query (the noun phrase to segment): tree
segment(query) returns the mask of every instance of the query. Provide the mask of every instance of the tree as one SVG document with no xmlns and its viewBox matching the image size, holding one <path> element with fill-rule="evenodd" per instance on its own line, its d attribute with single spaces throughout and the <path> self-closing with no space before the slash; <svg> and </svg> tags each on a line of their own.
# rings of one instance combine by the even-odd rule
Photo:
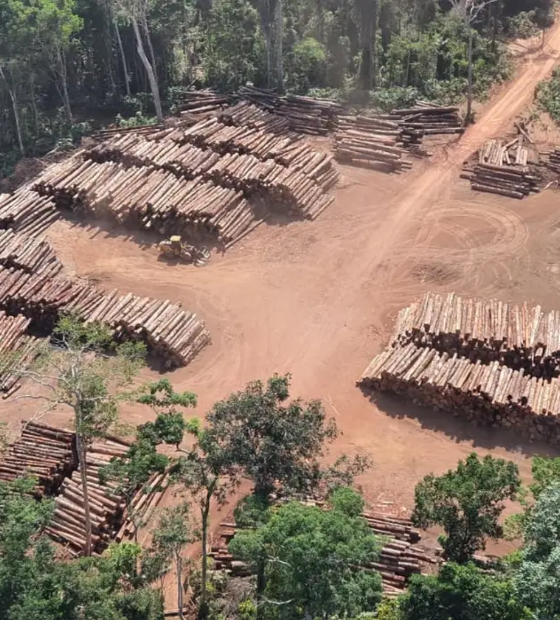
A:
<svg viewBox="0 0 560 620">
<path fill-rule="evenodd" d="M 425 528 L 434 525 L 442 525 L 446 535 L 439 538 L 449 560 L 461 563 L 467 562 L 477 550 L 484 549 L 487 538 L 497 539 L 502 536 L 503 530 L 498 519 L 504 508 L 503 500 L 515 498 L 521 484 L 517 466 L 513 463 L 487 456 L 480 460 L 476 453 L 471 453 L 464 462 L 460 461 L 456 470 L 451 470 L 439 478 L 429 474 L 415 488 L 415 507 L 411 518 L 417 526 Z"/>
<path fill-rule="evenodd" d="M 424 576 L 416 575 L 411 578 L 408 594 L 405 595 L 399 606 L 400 618 L 404 620 L 486 620 L 530 620 L 534 616 L 516 599 L 513 584 L 505 578 L 484 573 L 471 563 L 464 565 L 449 563 L 442 566 L 438 576 Z"/>
<path fill-rule="evenodd" d="M 467 90 L 467 106 L 466 117 L 468 122 L 472 121 L 473 87 L 473 27 L 480 15 L 482 11 L 498 0 L 449 0 L 452 6 L 461 18 L 468 33 L 467 61 L 468 65 Z"/>
<path fill-rule="evenodd" d="M 184 607 L 183 598 L 184 590 L 183 571 L 184 561 L 182 555 L 184 548 L 190 543 L 194 542 L 197 538 L 190 522 L 189 507 L 187 503 L 166 510 L 162 516 L 153 534 L 153 552 L 162 559 L 174 562 L 177 578 L 177 594 L 178 612 L 180 619 L 184 620 Z"/>
<path fill-rule="evenodd" d="M 223 505 L 230 493 L 234 490 L 238 483 L 238 477 L 235 471 L 231 467 L 225 452 L 209 430 L 202 428 L 199 421 L 195 419 L 189 422 L 189 432 L 197 438 L 194 446 L 185 452 L 184 456 L 177 462 L 173 475 L 175 481 L 182 483 L 200 507 L 201 527 L 202 558 L 201 577 L 201 592 L 199 606 L 199 618 L 206 618 L 208 614 L 207 588 L 208 584 L 208 540 L 210 509 L 214 500 Z"/>
<path fill-rule="evenodd" d="M 331 509 L 325 510 L 296 503 L 286 504 L 273 513 L 267 524 L 256 530 L 238 532 L 230 544 L 230 550 L 235 556 L 250 563 L 255 567 L 261 562 L 266 562 L 267 585 L 261 605 L 274 611 L 274 617 L 290 619 L 303 618 L 355 617 L 360 612 L 374 609 L 381 597 L 381 580 L 378 573 L 359 568 L 376 560 L 379 549 L 378 541 L 360 515 L 363 509 L 363 501 L 353 490 L 344 488 L 333 493 Z"/>
<path fill-rule="evenodd" d="M 360 34 L 361 48 L 360 71 L 360 85 L 363 90 L 367 91 L 376 86 L 376 41 L 378 13 L 378 0 L 356 0 L 356 9 L 361 27 Z"/>
<path fill-rule="evenodd" d="M 535 505 L 531 511 L 527 520 L 524 533 L 525 547 L 522 553 L 522 560 L 515 578 L 516 591 L 519 599 L 536 612 L 538 618 L 547 619 L 554 619 L 560 617 L 560 601 L 558 597 L 558 591 L 560 587 L 560 523 L 558 517 L 560 509 L 560 481 L 555 481 L 541 491 Z"/>
<path fill-rule="evenodd" d="M 88 447 L 94 438 L 103 436 L 117 420 L 119 402 L 129 396 L 124 388 L 129 387 L 143 364 L 145 352 L 143 345 L 128 343 L 113 347 L 111 332 L 107 326 L 95 323 L 83 323 L 77 315 L 68 314 L 61 318 L 54 332 L 54 348 L 44 350 L 35 367 L 30 370 L 23 370 L 20 374 L 46 389 L 46 393 L 36 396 L 26 395 L 19 398 L 47 401 L 46 407 L 40 415 L 61 407 L 68 408 L 73 412 L 77 449 L 84 501 L 85 539 L 84 555 L 89 556 L 92 550 L 92 531 L 87 476 L 87 459 Z M 112 348 L 111 354 L 106 353 Z"/>
</svg>

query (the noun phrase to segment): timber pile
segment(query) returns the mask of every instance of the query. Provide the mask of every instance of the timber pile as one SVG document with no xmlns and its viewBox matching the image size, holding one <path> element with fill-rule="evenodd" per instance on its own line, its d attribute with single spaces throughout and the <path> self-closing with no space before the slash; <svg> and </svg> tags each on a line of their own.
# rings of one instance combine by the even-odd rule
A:
<svg viewBox="0 0 560 620">
<path fill-rule="evenodd" d="M 242 101 L 221 112 L 218 116 L 219 120 L 227 125 L 242 126 L 263 130 L 273 133 L 283 133 L 289 131 L 289 124 L 287 119 L 281 116 L 276 115 L 248 101 Z M 294 136 L 294 140 L 301 139 L 301 136 Z"/>
<path fill-rule="evenodd" d="M 431 347 L 443 353 L 467 357 L 474 361 L 486 363 L 495 361 L 534 376 L 549 378 L 558 376 L 560 372 L 560 311 L 544 312 L 540 306 L 530 307 L 525 304 L 520 306 L 495 300 L 487 301 L 463 298 L 453 293 L 442 295 L 427 293 L 420 302 L 415 302 L 399 312 L 392 339 L 393 346 L 402 346 L 411 343 L 423 347 Z"/>
<path fill-rule="evenodd" d="M 385 172 L 398 172 L 411 168 L 412 164 L 402 158 L 406 153 L 403 133 L 398 124 L 393 121 L 378 117 L 352 116 L 341 116 L 338 120 L 337 129 L 334 136 L 334 150 L 337 161 L 344 163 L 371 168 Z"/>
<path fill-rule="evenodd" d="M 272 89 L 259 88 L 249 84 L 241 87 L 240 88 L 237 93 L 238 97 L 248 101 L 258 106 L 266 109 L 272 112 L 278 105 L 279 97 L 276 91 Z"/>
<path fill-rule="evenodd" d="M 560 147 L 555 147 L 553 150 L 547 153 L 548 156 L 547 167 L 557 173 L 560 173 Z"/>
<path fill-rule="evenodd" d="M 397 121 L 404 130 L 410 130 L 421 131 L 423 135 L 459 134 L 464 132 L 464 122 L 457 107 L 447 107 L 439 106 L 426 102 L 419 102 L 415 107 L 406 109 L 396 109 L 391 111 L 390 116 L 393 120 Z"/>
<path fill-rule="evenodd" d="M 120 135 L 124 134 L 145 135 L 149 135 L 164 129 L 166 125 L 156 124 L 158 125 L 150 124 L 133 127 L 116 127 L 106 128 L 98 131 L 95 135 L 96 139 L 104 140 L 108 139 L 118 134 Z"/>
<path fill-rule="evenodd" d="M 0 231 L 0 265 L 8 268 L 12 267 L 17 270 L 22 270 L 30 273 L 43 274 L 49 276 L 57 275 L 62 269 L 62 265 L 56 256 L 49 243 L 44 239 L 13 234 L 15 233 L 11 230 Z"/>
<path fill-rule="evenodd" d="M 86 460 L 87 468 L 87 483 L 93 532 L 92 541 L 94 551 L 101 552 L 113 539 L 122 519 L 124 504 L 123 498 L 116 493 L 116 484 L 109 482 L 102 485 L 99 477 L 101 468 L 109 463 L 112 457 L 123 457 L 129 446 L 115 440 L 108 440 L 91 445 Z M 83 491 L 80 472 L 76 470 L 64 478 L 55 499 L 54 514 L 46 532 L 55 540 L 69 546 L 77 554 L 82 551 L 85 545 L 85 523 Z M 75 468 L 79 467 L 76 461 Z"/>
<path fill-rule="evenodd" d="M 61 217 L 53 201 L 47 197 L 41 196 L 26 187 L 18 189 L 14 194 L 0 194 L 0 229 L 12 228 L 17 233 L 33 236 L 41 234 L 55 221 Z"/>
<path fill-rule="evenodd" d="M 188 115 L 193 114 L 193 115 L 208 114 L 222 109 L 229 104 L 229 100 L 228 96 L 221 95 L 215 92 L 211 89 L 206 89 L 202 90 L 193 90 L 185 91 L 183 95 L 183 101 L 180 106 L 182 110 L 181 115 L 184 113 Z"/>
<path fill-rule="evenodd" d="M 463 172 L 460 178 L 470 180 L 472 190 L 477 191 L 495 194 L 511 198 L 522 199 L 534 192 L 540 191 L 538 187 L 538 178 L 533 175 L 528 167 L 520 166 L 508 166 L 482 163 L 475 165 L 473 169 L 465 167 Z"/>
<path fill-rule="evenodd" d="M 381 549 L 379 557 L 375 563 L 368 564 L 365 569 L 378 571 L 382 577 L 384 592 L 389 596 L 401 593 L 405 588 L 410 576 L 422 573 L 429 564 L 436 564 L 438 560 L 431 556 L 422 546 L 418 545 L 421 539 L 420 534 L 412 525 L 411 520 L 385 515 L 364 513 L 363 516 L 372 530 L 377 534 L 384 537 L 387 541 Z M 228 551 L 228 545 L 239 529 L 235 523 L 222 523 L 222 529 L 219 536 L 212 544 L 209 556 L 213 558 L 215 570 L 220 570 L 236 577 L 245 577 L 251 574 L 249 566 L 243 562 L 235 560 L 234 556 Z"/>
<path fill-rule="evenodd" d="M 228 243 L 245 233 L 257 219 L 251 207 L 240 192 L 217 186 L 200 178 L 191 181 L 179 178 L 173 172 L 143 167 L 128 167 L 121 163 L 107 162 L 99 164 L 90 160 L 75 159 L 60 166 L 52 167 L 39 178 L 35 186 L 38 192 L 52 196 L 59 207 L 82 210 L 102 217 L 107 213 L 120 223 L 142 229 L 158 231 L 162 235 L 204 233 L 215 235 L 222 243 Z"/>
<path fill-rule="evenodd" d="M 36 421 L 22 422 L 21 437 L 9 447 L 5 456 L 0 462 L 0 481 L 11 482 L 20 477 L 27 475 L 35 476 L 37 482 L 35 491 L 38 495 L 51 494 L 57 490 L 65 477 L 71 473 L 77 465 L 75 449 L 75 437 L 73 433 L 61 430 Z"/>
<path fill-rule="evenodd" d="M 76 310 L 87 322 L 100 321 L 110 326 L 117 339 L 130 338 L 144 340 L 151 352 L 163 358 L 168 366 L 187 365 L 210 340 L 209 332 L 195 314 L 189 312 L 170 302 L 138 297 L 132 294 L 122 295 L 115 291 L 106 295 L 86 282 L 74 279 L 51 278 L 0 267 L 0 307 L 12 314 L 23 314 L 31 319 L 35 325 L 44 329 L 52 329 L 62 311 Z"/>
<path fill-rule="evenodd" d="M 4 311 L 0 311 L 0 389 L 5 399 L 19 388 L 20 371 L 28 367 L 38 355 L 41 344 L 39 340 L 26 334 L 31 321 L 22 315 L 8 316 Z"/>
<path fill-rule="evenodd" d="M 334 128 L 335 123 L 337 116 L 343 112 L 343 107 L 332 101 L 293 95 L 288 95 L 281 99 L 276 113 L 285 117 L 288 121 L 290 129 L 297 132 L 313 135 L 325 135 Z"/>
<path fill-rule="evenodd" d="M 487 365 L 454 355 L 442 354 L 433 348 L 417 347 L 413 342 L 405 346 L 388 349 L 376 357 L 363 374 L 359 384 L 368 389 L 390 392 L 409 396 L 414 402 L 463 417 L 477 425 L 512 428 L 531 439 L 539 439 L 560 446 L 560 383 L 558 379 L 548 380 L 534 377 L 494 361 Z"/>
<path fill-rule="evenodd" d="M 519 134 L 516 138 L 504 144 L 499 140 L 488 140 L 479 151 L 479 158 L 478 163 L 483 164 L 485 163 L 500 166 L 508 165 L 527 166 L 529 153 L 529 150 L 523 146 L 524 140 L 523 134 Z"/>
</svg>

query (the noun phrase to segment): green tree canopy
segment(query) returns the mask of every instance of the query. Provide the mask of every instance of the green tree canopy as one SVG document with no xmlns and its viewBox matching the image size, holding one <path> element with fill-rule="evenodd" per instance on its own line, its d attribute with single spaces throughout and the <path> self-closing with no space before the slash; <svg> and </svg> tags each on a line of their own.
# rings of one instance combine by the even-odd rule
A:
<svg viewBox="0 0 560 620">
<path fill-rule="evenodd" d="M 230 544 L 230 550 L 236 557 L 249 562 L 256 568 L 263 561 L 266 566 L 266 587 L 261 605 L 266 609 L 265 616 L 290 619 L 305 618 L 352 617 L 363 611 L 373 611 L 381 597 L 381 580 L 378 573 L 359 568 L 375 561 L 381 546 L 360 514 L 363 509 L 363 500 L 351 489 L 339 489 L 333 494 L 331 509 L 325 510 L 296 503 L 290 503 L 275 510 L 267 523 L 256 530 L 238 532 Z"/>
<path fill-rule="evenodd" d="M 464 462 L 460 461 L 456 470 L 451 470 L 439 477 L 428 475 L 415 488 L 415 507 L 411 518 L 417 526 L 424 528 L 440 524 L 446 532 L 440 539 L 446 555 L 451 561 L 467 562 L 477 550 L 484 549 L 487 538 L 498 539 L 502 536 L 503 530 L 498 520 L 504 508 L 504 499 L 514 499 L 521 485 L 517 466 L 513 463 L 487 456 L 481 459 L 473 452 Z"/>
</svg>

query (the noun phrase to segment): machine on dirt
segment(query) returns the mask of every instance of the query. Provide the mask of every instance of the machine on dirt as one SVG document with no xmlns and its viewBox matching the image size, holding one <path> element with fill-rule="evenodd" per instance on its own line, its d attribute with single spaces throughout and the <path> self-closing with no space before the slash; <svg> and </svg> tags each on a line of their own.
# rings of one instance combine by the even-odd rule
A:
<svg viewBox="0 0 560 620">
<path fill-rule="evenodd" d="M 179 259 L 186 262 L 191 262 L 198 266 L 204 266 L 210 257 L 210 251 L 205 247 L 199 248 L 190 244 L 184 243 L 180 235 L 175 235 L 160 242 L 157 247 L 161 256 L 170 259 Z"/>
</svg>

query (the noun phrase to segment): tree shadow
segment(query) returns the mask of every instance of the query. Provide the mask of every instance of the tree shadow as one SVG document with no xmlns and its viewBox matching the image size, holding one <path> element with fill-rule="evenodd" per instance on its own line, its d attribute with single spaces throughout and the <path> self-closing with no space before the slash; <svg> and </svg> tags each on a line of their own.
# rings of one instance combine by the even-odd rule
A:
<svg viewBox="0 0 560 620">
<path fill-rule="evenodd" d="M 481 448 L 489 450 L 497 448 L 503 448 L 510 452 L 517 452 L 528 458 L 538 455 L 552 457 L 560 455 L 560 450 L 542 441 L 532 441 L 525 437 L 515 430 L 478 425 L 469 421 L 459 414 L 443 410 L 435 410 L 412 402 L 407 397 L 390 393 L 373 392 L 369 389 L 362 386 L 361 391 L 378 410 L 391 418 L 398 419 L 410 418 L 418 421 L 423 429 L 442 433 L 457 443 L 466 442 L 471 442 L 474 448 Z"/>
</svg>

